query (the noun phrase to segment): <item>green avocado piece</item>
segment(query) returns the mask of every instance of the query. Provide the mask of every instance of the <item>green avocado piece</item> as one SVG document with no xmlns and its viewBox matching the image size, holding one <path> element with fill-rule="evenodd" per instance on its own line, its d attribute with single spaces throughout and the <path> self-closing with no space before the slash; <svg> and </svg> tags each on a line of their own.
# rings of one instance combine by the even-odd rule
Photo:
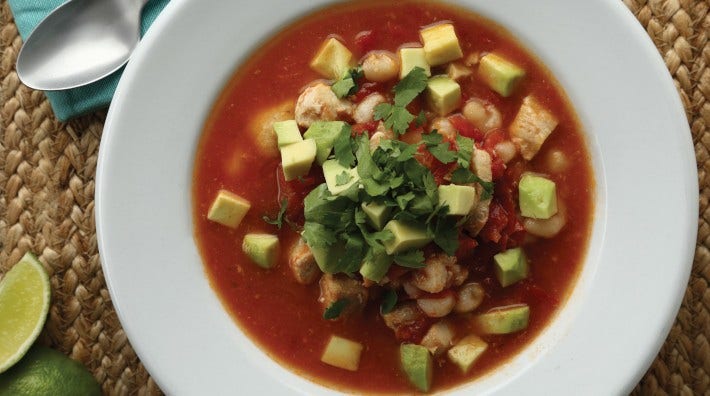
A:
<svg viewBox="0 0 710 396">
<path fill-rule="evenodd" d="M 274 266 L 277 260 L 279 251 L 279 240 L 277 236 L 269 234 L 261 234 L 251 233 L 244 236 L 242 245 L 242 249 L 247 256 L 255 263 L 259 266 L 266 269 L 271 268 Z"/>
<path fill-rule="evenodd" d="M 528 264 L 525 256 L 521 248 L 513 248 L 497 254 L 494 257 L 496 275 L 502 287 L 506 287 L 519 281 L 526 278 L 528 275 Z"/>
<path fill-rule="evenodd" d="M 390 216 L 391 208 L 383 204 L 379 204 L 374 202 L 368 203 L 362 203 L 361 206 L 364 212 L 367 216 L 370 223 L 376 230 L 381 230 Z"/>
<path fill-rule="evenodd" d="M 413 249 L 421 248 L 431 242 L 432 238 L 427 234 L 426 230 L 422 227 L 397 220 L 391 220 L 385 225 L 384 229 L 389 230 L 394 236 L 394 238 L 388 240 L 383 243 L 387 254 L 391 255 Z"/>
<path fill-rule="evenodd" d="M 515 64 L 496 54 L 491 53 L 482 57 L 479 62 L 478 73 L 479 77 L 494 91 L 505 97 L 510 96 L 512 92 L 525 75 L 525 70 Z"/>
<path fill-rule="evenodd" d="M 337 268 L 338 262 L 340 258 L 345 252 L 345 248 L 344 243 L 340 242 L 327 247 L 314 247 L 309 245 L 315 261 L 322 272 L 327 273 L 335 273 Z"/>
<path fill-rule="evenodd" d="M 524 329 L 528 326 L 530 310 L 527 304 L 508 306 L 494 308 L 487 312 L 479 315 L 474 319 L 475 323 L 483 334 L 507 334 L 516 332 Z"/>
<path fill-rule="evenodd" d="M 445 75 L 439 75 L 430 78 L 427 83 L 427 99 L 431 109 L 439 115 L 443 116 L 453 111 L 460 105 L 461 99 L 461 89 L 458 83 Z"/>
<path fill-rule="evenodd" d="M 360 274 L 365 278 L 375 282 L 380 282 L 388 272 L 392 262 L 392 258 L 383 252 L 384 253 L 375 253 L 365 258 L 360 269 Z"/>
<path fill-rule="evenodd" d="M 360 177 L 356 168 L 348 168 L 341 165 L 337 160 L 331 159 L 332 160 L 327 160 L 322 164 L 322 168 L 327 187 L 332 195 L 337 195 L 346 190 L 359 181 Z M 338 185 L 339 177 L 343 177 L 344 175 L 347 181 L 343 184 Z"/>
<path fill-rule="evenodd" d="M 305 140 L 290 144 L 280 148 L 284 177 L 286 182 L 308 174 L 313 162 L 316 157 L 317 149 L 317 143 L 312 139 Z"/>
<path fill-rule="evenodd" d="M 426 347 L 414 344 L 402 344 L 400 347 L 400 359 L 402 366 L 410 381 L 416 388 L 423 392 L 428 392 L 431 386 L 433 369 L 433 360 L 431 355 Z"/>
<path fill-rule="evenodd" d="M 519 204 L 522 216 L 538 219 L 548 219 L 557 213 L 557 207 L 556 184 L 547 178 L 529 173 L 524 173 L 521 178 L 519 184 Z"/>
<path fill-rule="evenodd" d="M 307 139 L 310 138 L 315 140 L 317 149 L 316 158 L 318 164 L 322 164 L 326 161 L 332 150 L 336 139 L 342 130 L 346 123 L 342 121 L 315 121 L 302 136 Z"/>
<path fill-rule="evenodd" d="M 468 214 L 476 203 L 476 191 L 474 187 L 461 185 L 449 184 L 451 185 L 442 185 L 438 187 L 438 197 L 439 205 L 448 205 L 449 209 L 448 214 L 462 216 Z"/>
<path fill-rule="evenodd" d="M 303 139 L 297 124 L 295 120 L 289 120 L 285 121 L 273 122 L 273 129 L 277 137 L 278 148 L 281 148 L 290 144 L 296 143 L 302 141 Z"/>
<path fill-rule="evenodd" d="M 464 374 L 468 372 L 470 368 L 481 355 L 486 351 L 488 344 L 476 335 L 471 334 L 463 338 L 448 350 L 447 355 L 449 359 L 458 366 Z"/>
<path fill-rule="evenodd" d="M 401 81 L 404 77 L 416 67 L 419 67 L 423 69 L 426 76 L 431 76 L 430 66 L 427 62 L 424 49 L 420 47 L 406 48 L 400 48 L 398 52 L 400 61 L 400 72 L 399 77 Z"/>
</svg>

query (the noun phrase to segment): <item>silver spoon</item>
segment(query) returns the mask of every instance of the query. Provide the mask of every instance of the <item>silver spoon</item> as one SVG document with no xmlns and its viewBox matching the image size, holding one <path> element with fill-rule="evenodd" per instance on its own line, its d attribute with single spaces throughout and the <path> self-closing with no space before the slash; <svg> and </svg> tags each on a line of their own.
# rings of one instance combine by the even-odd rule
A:
<svg viewBox="0 0 710 396">
<path fill-rule="evenodd" d="M 19 78 L 26 85 L 37 90 L 61 90 L 86 85 L 102 78 L 114 72 L 126 63 L 140 39 L 140 18 L 142 7 L 150 0 L 69 0 L 49 14 L 34 30 L 27 38 L 18 56 L 16 67 Z"/>
</svg>

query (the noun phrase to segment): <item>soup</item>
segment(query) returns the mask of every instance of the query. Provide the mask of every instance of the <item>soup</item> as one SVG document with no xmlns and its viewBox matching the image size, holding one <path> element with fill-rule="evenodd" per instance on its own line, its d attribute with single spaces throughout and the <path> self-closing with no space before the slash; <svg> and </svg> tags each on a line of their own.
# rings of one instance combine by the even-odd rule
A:
<svg viewBox="0 0 710 396">
<path fill-rule="evenodd" d="M 323 9 L 288 26 L 269 39 L 240 66 L 213 107 L 202 134 L 195 161 L 193 200 L 195 236 L 211 284 L 237 323 L 269 356 L 297 373 L 332 388 L 355 393 L 406 393 L 440 391 L 480 377 L 519 353 L 550 323 L 573 287 L 586 253 L 593 215 L 594 182 L 584 136 L 571 105 L 549 71 L 502 28 L 466 10 L 439 3 L 400 1 L 343 3 Z"/>
</svg>

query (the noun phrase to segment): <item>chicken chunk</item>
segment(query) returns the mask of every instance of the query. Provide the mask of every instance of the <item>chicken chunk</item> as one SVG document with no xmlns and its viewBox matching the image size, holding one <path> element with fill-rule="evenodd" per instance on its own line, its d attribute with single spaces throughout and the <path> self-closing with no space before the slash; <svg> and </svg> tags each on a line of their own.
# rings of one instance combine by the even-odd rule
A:
<svg viewBox="0 0 710 396">
<path fill-rule="evenodd" d="M 295 109 L 295 118 L 299 126 L 306 128 L 316 121 L 332 121 L 346 119 L 350 119 L 353 112 L 353 105 L 348 101 L 337 97 L 329 85 L 319 82 L 305 89 L 298 98 Z"/>
<path fill-rule="evenodd" d="M 420 342 L 420 344 L 428 349 L 434 356 L 438 356 L 446 352 L 453 344 L 454 332 L 450 324 L 445 321 L 440 321 L 431 326 Z"/>
<path fill-rule="evenodd" d="M 484 226 L 488 220 L 491 198 L 481 200 L 484 189 L 479 183 L 475 186 L 478 198 L 477 204 L 472 209 L 468 220 L 464 225 L 464 229 L 472 236 L 476 236 Z M 492 182 L 492 163 L 490 155 L 484 150 L 474 148 L 471 164 L 472 171 L 482 180 L 488 182 Z"/>
<path fill-rule="evenodd" d="M 531 160 L 537 153 L 549 135 L 551 134 L 558 124 L 558 119 L 532 96 L 528 96 L 523 99 L 523 102 L 515 118 L 509 128 L 509 132 L 513 141 L 519 148 L 524 159 Z"/>
<path fill-rule="evenodd" d="M 355 122 L 360 123 L 364 123 L 373 121 L 374 117 L 375 107 L 380 104 L 386 102 L 386 98 L 382 95 L 378 93 L 373 93 L 364 98 L 355 108 L 353 116 Z"/>
<path fill-rule="evenodd" d="M 353 314 L 362 312 L 368 298 L 368 289 L 363 286 L 362 283 L 345 275 L 339 274 L 335 275 L 331 274 L 324 274 L 319 281 L 320 291 L 319 301 L 322 305 L 324 309 L 329 307 L 334 303 L 343 299 L 348 300 L 347 304 L 341 313 L 340 317 L 346 317 Z"/>
<path fill-rule="evenodd" d="M 441 253 L 429 257 L 425 262 L 426 266 L 415 271 L 410 282 L 412 286 L 429 293 L 437 293 L 452 286 L 457 286 L 463 283 L 468 276 L 468 270 L 458 265 L 456 257 Z"/>
<path fill-rule="evenodd" d="M 272 157 L 277 157 L 279 154 L 276 135 L 273 130 L 273 124 L 276 122 L 292 119 L 294 115 L 293 104 L 291 100 L 278 104 L 259 113 L 248 125 L 249 130 L 258 149 L 263 156 Z"/>
<path fill-rule="evenodd" d="M 297 282 L 306 285 L 313 283 L 317 279 L 321 272 L 310 249 L 303 239 L 300 239 L 290 248 L 288 264 Z"/>
<path fill-rule="evenodd" d="M 381 140 L 392 139 L 394 138 L 394 133 L 390 130 L 386 129 L 383 122 L 379 122 L 376 130 L 370 138 L 370 150 L 373 151 L 380 145 Z"/>
<path fill-rule="evenodd" d="M 438 117 L 431 121 L 430 130 L 437 130 L 438 133 L 449 139 L 454 140 L 457 133 L 451 122 L 447 118 L 443 117 Z"/>
<path fill-rule="evenodd" d="M 409 301 L 400 304 L 387 314 L 382 314 L 382 317 L 387 327 L 393 330 L 398 341 L 419 342 L 426 331 L 430 323 L 430 319 L 425 315 L 414 301 Z"/>
</svg>

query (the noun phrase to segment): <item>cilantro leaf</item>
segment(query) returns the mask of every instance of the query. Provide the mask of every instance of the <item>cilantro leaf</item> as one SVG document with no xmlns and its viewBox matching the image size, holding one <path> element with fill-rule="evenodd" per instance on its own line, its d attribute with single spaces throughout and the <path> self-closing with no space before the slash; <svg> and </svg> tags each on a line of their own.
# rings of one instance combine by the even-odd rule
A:
<svg viewBox="0 0 710 396">
<path fill-rule="evenodd" d="M 422 140 L 428 150 L 436 159 L 445 164 L 450 163 L 457 159 L 458 155 L 457 152 L 450 150 L 451 143 L 444 141 L 444 137 L 435 130 L 434 130 L 427 134 L 422 134 Z"/>
<path fill-rule="evenodd" d="M 423 126 L 426 122 L 427 120 L 425 112 L 422 109 L 415 119 L 415 125 L 421 127 L 419 126 Z"/>
<path fill-rule="evenodd" d="M 324 311 L 323 318 L 327 320 L 333 320 L 338 318 L 350 302 L 347 298 L 341 298 L 334 302 L 328 307 Z"/>
<path fill-rule="evenodd" d="M 457 161 L 460 167 L 465 168 L 469 168 L 473 152 L 474 146 L 474 141 L 471 139 L 457 134 L 456 143 L 458 148 L 457 157 Z"/>
<path fill-rule="evenodd" d="M 336 178 L 336 186 L 341 186 L 345 185 L 353 179 L 353 176 L 349 173 L 347 171 L 343 171 L 343 172 L 337 175 Z"/>
<path fill-rule="evenodd" d="M 459 243 L 458 238 L 459 233 L 458 228 L 456 225 L 456 218 L 444 215 L 449 211 L 447 210 L 442 212 L 444 214 L 437 217 L 436 225 L 432 228 L 432 223 L 429 224 L 429 230 L 435 244 L 441 248 L 444 252 L 450 256 L 453 256 L 458 248 Z"/>
<path fill-rule="evenodd" d="M 485 181 L 480 178 L 468 169 L 466 168 L 458 168 L 452 173 L 451 182 L 454 184 L 466 184 L 477 183 L 482 186 L 483 192 L 481 195 L 481 200 L 485 200 L 489 198 L 493 195 L 494 187 L 494 183 Z"/>
<path fill-rule="evenodd" d="M 284 221 L 284 215 L 288 204 L 288 200 L 284 198 L 281 202 L 279 211 L 275 219 L 271 219 L 267 216 L 262 216 L 263 221 L 269 224 L 276 225 L 277 229 L 281 229 Z"/>
<path fill-rule="evenodd" d="M 357 68 L 351 69 L 347 72 L 331 86 L 332 91 L 335 93 L 338 98 L 343 98 L 352 95 L 357 92 L 357 80 L 361 79 L 363 75 L 362 68 L 358 66 Z"/>
<path fill-rule="evenodd" d="M 382 301 L 380 308 L 380 314 L 387 314 L 391 312 L 394 308 L 398 300 L 398 296 L 396 292 L 392 289 L 388 289 L 383 296 Z"/>
<path fill-rule="evenodd" d="M 385 127 L 393 131 L 396 136 L 400 135 L 406 132 L 410 124 L 415 118 L 405 107 L 427 88 L 427 77 L 423 69 L 419 67 L 414 67 L 394 88 L 394 104 L 384 103 L 380 104 L 375 107 L 374 119 L 384 121 Z"/>
<path fill-rule="evenodd" d="M 419 250 L 410 250 L 410 251 L 402 253 L 397 254 L 393 256 L 393 260 L 399 265 L 403 267 L 412 268 L 421 268 L 425 267 L 423 251 Z"/>
<path fill-rule="evenodd" d="M 306 221 L 304 225 L 302 236 L 309 246 L 313 248 L 318 247 L 328 247 L 336 242 L 335 234 L 323 225 L 319 223 Z"/>
<path fill-rule="evenodd" d="M 405 107 L 421 93 L 426 89 L 428 78 L 423 68 L 419 67 L 415 67 L 401 80 L 397 84 L 394 88 L 395 97 L 394 101 L 394 105 L 398 107 Z"/>
<path fill-rule="evenodd" d="M 355 157 L 353 153 L 353 147 L 351 135 L 352 130 L 348 124 L 345 125 L 334 141 L 334 155 L 336 160 L 342 165 L 346 167 L 350 167 L 354 165 L 355 161 Z"/>
</svg>

